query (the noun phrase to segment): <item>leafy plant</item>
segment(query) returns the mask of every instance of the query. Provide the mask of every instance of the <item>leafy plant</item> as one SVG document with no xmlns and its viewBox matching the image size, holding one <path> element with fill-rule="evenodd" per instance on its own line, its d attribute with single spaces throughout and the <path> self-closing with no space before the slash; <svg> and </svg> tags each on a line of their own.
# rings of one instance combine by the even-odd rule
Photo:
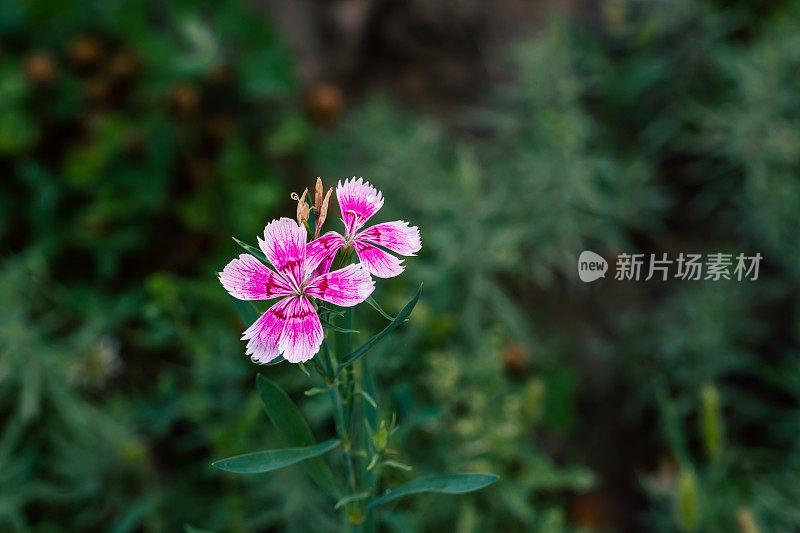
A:
<svg viewBox="0 0 800 533">
<path fill-rule="evenodd" d="M 287 360 L 299 364 L 306 374 L 305 364 L 310 362 L 322 385 L 306 391 L 306 395 L 329 394 L 338 438 L 317 444 L 301 412 L 278 384 L 259 374 L 258 389 L 264 408 L 288 448 L 249 453 L 213 462 L 214 467 L 231 473 L 248 474 L 268 472 L 300 462 L 314 482 L 337 500 L 333 509 L 344 508 L 345 524 L 356 531 L 376 529 L 378 507 L 404 496 L 426 492 L 457 494 L 476 491 L 498 480 L 497 476 L 485 474 L 445 474 L 418 478 L 377 497 L 383 471 L 388 468 L 412 469 L 390 457 L 389 438 L 397 429 L 394 416 L 388 425 L 384 418 L 377 427 L 378 411 L 374 388 L 362 365 L 366 353 L 408 319 L 420 298 L 422 287 L 387 326 L 356 349 L 352 349 L 352 306 L 365 301 L 375 286 L 369 275 L 396 276 L 400 272 L 387 270 L 388 254 L 376 261 L 374 253 L 387 254 L 384 248 L 394 251 L 416 251 L 420 248 L 418 228 L 389 223 L 376 225 L 368 240 L 360 241 L 355 232 L 384 204 L 380 194 L 366 182 L 353 179 L 336 188 L 347 235 L 328 233 L 306 244 L 307 234 L 315 237 L 328 208 L 319 179 L 314 205 L 308 206 L 305 193 L 298 198 L 297 223 L 287 218 L 272 221 L 264 230 L 264 240 L 259 239 L 260 250 L 237 240 L 248 253 L 227 264 L 219 279 L 231 295 L 243 301 L 281 298 L 264 313 L 254 313 L 247 303 L 235 305 L 246 326 L 247 352 L 254 362 L 270 366 Z M 341 447 L 342 478 L 338 481 L 321 455 Z M 360 263 L 350 264 L 354 248 Z M 370 304 L 378 311 L 381 307 L 374 301 Z M 329 243 L 342 241 L 338 248 Z M 329 330 L 323 337 L 322 326 Z"/>
</svg>

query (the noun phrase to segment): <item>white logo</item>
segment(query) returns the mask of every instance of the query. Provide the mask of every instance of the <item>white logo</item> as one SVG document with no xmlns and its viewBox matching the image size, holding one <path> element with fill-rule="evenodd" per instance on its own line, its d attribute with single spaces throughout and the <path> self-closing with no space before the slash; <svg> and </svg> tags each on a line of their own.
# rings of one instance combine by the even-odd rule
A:
<svg viewBox="0 0 800 533">
<path fill-rule="evenodd" d="M 592 282 L 600 278 L 604 278 L 608 268 L 608 263 L 603 257 L 591 251 L 586 250 L 581 253 L 578 260 L 578 273 L 582 282 Z"/>
</svg>

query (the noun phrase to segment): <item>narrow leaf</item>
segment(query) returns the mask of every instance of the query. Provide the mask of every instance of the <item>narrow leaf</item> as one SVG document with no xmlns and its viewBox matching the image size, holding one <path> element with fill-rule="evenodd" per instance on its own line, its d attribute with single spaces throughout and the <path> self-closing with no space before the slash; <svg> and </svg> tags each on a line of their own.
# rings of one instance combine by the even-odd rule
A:
<svg viewBox="0 0 800 533">
<path fill-rule="evenodd" d="M 184 524 L 184 532 L 187 533 L 214 533 L 214 532 L 210 530 L 202 529 L 192 526 L 188 524 Z"/>
<path fill-rule="evenodd" d="M 244 249 L 249 253 L 257 258 L 272 268 L 271 264 L 265 255 L 261 250 L 246 243 L 234 237 L 232 238 L 238 245 Z"/>
<path fill-rule="evenodd" d="M 262 314 L 251 302 L 240 300 L 229 295 L 234 307 L 246 328 L 256 321 Z M 285 361 L 283 356 L 280 355 L 265 364 L 254 360 L 251 360 L 256 364 L 264 366 L 271 366 Z"/>
<path fill-rule="evenodd" d="M 338 510 L 342 506 L 352 502 L 362 500 L 367 498 L 371 495 L 371 491 L 365 491 L 363 492 L 349 495 L 342 498 L 334 505 L 334 510 Z"/>
<path fill-rule="evenodd" d="M 392 322 L 395 318 L 385 312 L 375 299 L 370 295 L 364 302 L 372 307 L 388 320 Z"/>
<path fill-rule="evenodd" d="M 438 474 L 417 479 L 399 486 L 374 500 L 368 506 L 368 510 L 405 496 L 418 493 L 431 492 L 454 494 L 467 493 L 481 489 L 497 481 L 500 477 L 490 474 Z"/>
<path fill-rule="evenodd" d="M 289 448 L 264 451 L 240 455 L 214 462 L 212 466 L 220 470 L 240 474 L 246 474 L 263 473 L 279 469 L 307 459 L 319 456 L 339 446 L 340 440 L 332 439 L 322 443 L 311 446 Z"/>
<path fill-rule="evenodd" d="M 377 404 L 373 397 L 370 394 L 363 390 L 359 390 L 355 393 L 362 396 L 373 408 L 377 409 Z"/>
<path fill-rule="evenodd" d="M 343 333 L 358 333 L 358 330 L 349 329 L 340 327 L 330 323 L 324 320 L 321 320 L 322 327 L 338 332 Z"/>
<path fill-rule="evenodd" d="M 251 359 L 252 362 L 261 366 L 271 366 L 282 362 L 286 360 L 285 359 L 282 355 L 278 355 L 277 357 L 273 359 L 268 362 L 264 363 Z"/>
<path fill-rule="evenodd" d="M 260 317 L 262 313 L 257 310 L 251 302 L 240 300 L 229 295 L 229 296 L 237 313 L 243 322 L 246 328 L 252 325 Z"/>
<path fill-rule="evenodd" d="M 331 316 L 337 316 L 339 317 L 344 316 L 344 311 L 340 311 L 332 309 L 325 301 L 319 300 L 320 305 L 319 314 L 322 318 L 323 314 L 327 320 Z"/>
<path fill-rule="evenodd" d="M 422 283 L 416 294 L 401 311 L 393 321 L 380 332 L 350 354 L 342 361 L 338 368 L 337 373 L 341 371 L 343 368 L 362 356 L 376 344 L 407 320 L 420 297 L 422 288 Z"/>
<path fill-rule="evenodd" d="M 414 468 L 409 465 L 404 464 L 397 461 L 392 460 L 382 461 L 381 465 L 384 466 L 401 470 L 408 471 L 412 470 Z"/>
<path fill-rule="evenodd" d="M 299 410 L 284 391 L 275 383 L 259 374 L 257 378 L 257 385 L 260 397 L 268 416 L 286 444 L 290 446 L 311 446 L 316 443 L 309 427 Z M 337 484 L 329 467 L 322 458 L 316 457 L 303 462 L 303 466 L 315 482 L 324 490 L 335 497 L 339 495 Z"/>
</svg>

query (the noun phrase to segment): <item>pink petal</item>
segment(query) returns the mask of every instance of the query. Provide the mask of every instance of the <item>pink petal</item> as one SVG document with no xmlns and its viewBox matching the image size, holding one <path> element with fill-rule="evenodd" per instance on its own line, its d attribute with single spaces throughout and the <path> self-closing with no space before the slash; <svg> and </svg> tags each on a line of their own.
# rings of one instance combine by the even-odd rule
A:
<svg viewBox="0 0 800 533">
<path fill-rule="evenodd" d="M 258 240 L 259 246 L 275 269 L 286 277 L 289 282 L 299 286 L 303 278 L 303 265 L 305 258 L 305 250 L 307 233 L 304 227 L 299 226 L 294 220 L 286 218 L 273 221 L 265 227 L 263 240 Z"/>
<path fill-rule="evenodd" d="M 286 322 L 287 307 L 293 301 L 293 297 L 281 299 L 271 307 L 245 331 L 242 337 L 243 340 L 249 339 L 246 352 L 254 362 L 263 364 L 267 363 L 279 355 L 278 343 Z"/>
<path fill-rule="evenodd" d="M 408 223 L 404 221 L 389 222 L 377 224 L 358 233 L 357 240 L 366 241 L 370 243 L 379 245 L 402 255 L 407 256 L 413 255 L 421 249 L 421 243 L 419 229 L 415 226 L 409 227 Z"/>
<path fill-rule="evenodd" d="M 225 289 L 234 297 L 243 300 L 265 300 L 286 295 L 292 292 L 291 288 L 285 280 L 278 274 L 269 269 L 253 256 L 249 254 L 241 254 L 239 258 L 231 261 L 220 274 L 219 278 Z"/>
<path fill-rule="evenodd" d="M 306 245 L 306 259 L 305 266 L 307 274 L 317 269 L 316 275 L 321 275 L 328 271 L 337 251 L 344 245 L 344 240 L 342 236 L 335 232 L 329 232 L 324 235 L 312 241 Z"/>
<path fill-rule="evenodd" d="M 348 237 L 365 224 L 368 219 L 382 207 L 383 203 L 382 194 L 362 178 L 357 179 L 353 178 L 346 180 L 343 185 L 340 181 L 336 191 Z"/>
<path fill-rule="evenodd" d="M 286 310 L 286 322 L 278 344 L 278 349 L 288 361 L 295 363 L 309 360 L 318 352 L 323 340 L 323 334 L 320 321 L 315 310 L 306 297 L 299 297 L 291 298 Z"/>
<path fill-rule="evenodd" d="M 365 300 L 374 291 L 374 283 L 367 269 L 358 264 L 351 264 L 341 269 L 328 273 L 313 280 L 307 285 L 306 292 L 309 295 L 337 305 L 347 307 L 355 305 Z"/>
<path fill-rule="evenodd" d="M 387 278 L 396 276 L 403 272 L 404 268 L 401 264 L 401 260 L 369 244 L 356 241 L 354 244 L 356 252 L 362 264 L 366 266 L 372 275 L 383 278 Z"/>
</svg>

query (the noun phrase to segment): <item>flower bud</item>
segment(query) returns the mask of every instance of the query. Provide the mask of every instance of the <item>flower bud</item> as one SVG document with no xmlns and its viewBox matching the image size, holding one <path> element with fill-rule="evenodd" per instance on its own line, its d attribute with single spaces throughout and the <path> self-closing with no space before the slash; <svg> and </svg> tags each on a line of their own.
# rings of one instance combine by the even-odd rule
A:
<svg viewBox="0 0 800 533">
<path fill-rule="evenodd" d="M 544 410 L 544 406 L 546 390 L 546 382 L 541 378 L 537 377 L 528 383 L 523 392 L 523 402 L 521 410 L 522 420 L 526 426 L 533 424 L 540 420 Z"/>
<path fill-rule="evenodd" d="M 324 190 L 321 178 L 317 177 L 315 188 L 315 195 L 314 208 L 317 215 L 321 209 Z"/>
<path fill-rule="evenodd" d="M 380 451 L 385 450 L 388 444 L 389 432 L 386 426 L 385 421 L 382 420 L 379 429 L 375 432 L 374 439 L 374 443 L 376 448 Z"/>
<path fill-rule="evenodd" d="M 331 186 L 328 191 L 321 203 L 321 207 L 316 213 L 316 223 L 315 238 L 318 237 L 322 226 L 326 218 L 329 204 L 330 197 L 333 190 Z"/>
<path fill-rule="evenodd" d="M 55 60 L 46 52 L 35 52 L 26 58 L 24 68 L 29 81 L 35 86 L 40 87 L 51 84 L 55 77 L 57 70 Z"/>
<path fill-rule="evenodd" d="M 677 488 L 676 501 L 676 516 L 679 528 L 682 531 L 690 532 L 696 530 L 698 525 L 698 494 L 696 482 L 693 472 L 686 468 L 682 468 Z"/>
<path fill-rule="evenodd" d="M 752 512 L 749 508 L 744 507 L 738 509 L 736 513 L 736 519 L 741 533 L 760 533 L 760 532 Z"/>
<path fill-rule="evenodd" d="M 308 221 L 310 213 L 310 208 L 306 201 L 306 196 L 309 190 L 306 188 L 303 193 L 302 196 L 298 197 L 297 193 L 292 192 L 291 197 L 292 199 L 298 202 L 296 211 L 297 221 L 299 226 L 303 226 Z"/>
<path fill-rule="evenodd" d="M 181 84 L 174 88 L 171 96 L 173 109 L 180 115 L 184 117 L 194 116 L 198 110 L 200 103 L 200 94 L 197 88 L 189 84 Z"/>
<path fill-rule="evenodd" d="M 701 414 L 700 419 L 703 444 L 706 452 L 711 459 L 717 458 L 721 452 L 723 435 L 722 421 L 718 391 L 716 387 L 712 385 L 705 385 L 701 391 Z"/>
</svg>

